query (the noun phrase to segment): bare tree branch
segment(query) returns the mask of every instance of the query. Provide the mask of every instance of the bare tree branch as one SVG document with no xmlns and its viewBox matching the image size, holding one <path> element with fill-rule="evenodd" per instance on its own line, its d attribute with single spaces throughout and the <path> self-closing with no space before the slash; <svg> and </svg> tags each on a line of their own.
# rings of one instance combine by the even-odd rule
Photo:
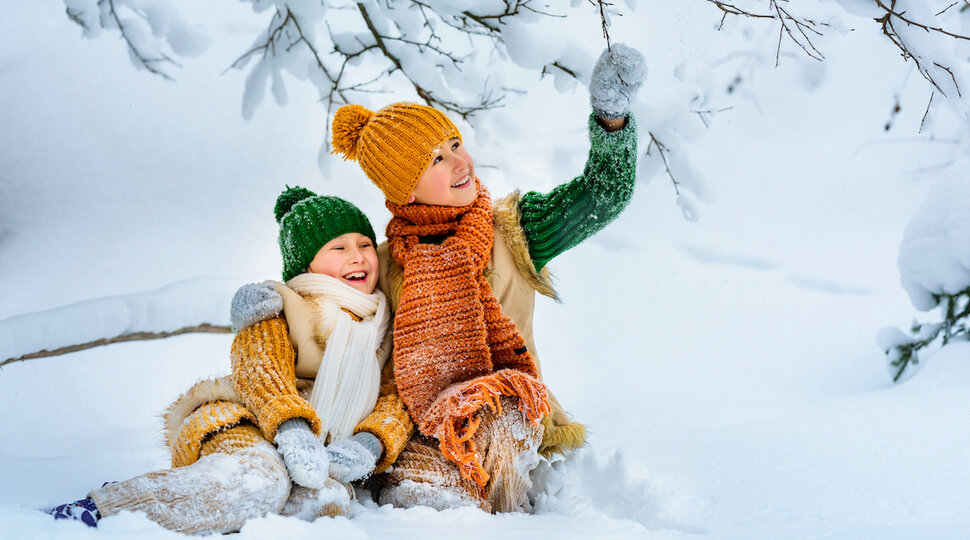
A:
<svg viewBox="0 0 970 540">
<path fill-rule="evenodd" d="M 610 36 L 608 30 L 609 24 L 606 13 L 606 10 L 614 5 L 613 3 L 605 0 L 587 0 L 592 4 L 598 7 L 601 20 L 602 33 L 607 43 L 607 48 L 611 53 Z"/>
<path fill-rule="evenodd" d="M 160 76 L 167 80 L 174 80 L 174 78 L 160 69 L 157 65 L 171 64 L 177 67 L 181 67 L 180 64 L 167 55 L 160 53 L 160 57 L 151 57 L 139 49 L 131 39 L 129 34 L 129 30 L 121 20 L 117 13 L 114 0 L 98 0 L 98 6 L 100 7 L 107 3 L 109 15 L 118 27 L 128 49 L 131 53 L 138 61 L 142 65 L 150 72 Z M 68 14 L 72 19 L 83 27 L 86 28 L 77 15 L 68 10 Z"/>
<path fill-rule="evenodd" d="M 965 36 L 951 32 L 939 27 L 931 27 L 908 18 L 905 13 L 895 11 L 895 0 L 890 0 L 890 6 L 882 0 L 874 0 L 877 6 L 885 11 L 885 15 L 874 20 L 881 24 L 883 34 L 887 36 L 893 44 L 899 48 L 905 59 L 912 60 L 922 76 L 940 93 L 947 97 L 946 92 L 931 71 L 931 66 L 927 65 L 924 58 L 913 50 L 896 28 L 895 21 L 900 21 L 910 26 L 914 26 L 928 32 L 934 32 L 957 40 L 970 40 L 970 36 Z M 948 73 L 959 97 L 963 95 L 951 68 L 934 61 L 931 65 Z"/>
<path fill-rule="evenodd" d="M 706 0 L 723 12 L 719 29 L 723 26 L 724 21 L 728 15 L 739 16 L 758 19 L 771 19 L 779 21 L 779 34 L 776 49 L 776 66 L 780 64 L 781 45 L 785 35 L 810 57 L 819 61 L 824 60 L 824 56 L 813 42 L 813 37 L 819 37 L 824 34 L 817 28 L 828 25 L 818 21 L 793 15 L 780 3 L 785 0 L 769 0 L 769 13 L 756 13 L 740 8 L 733 4 L 718 0 Z"/>
<path fill-rule="evenodd" d="M 195 325 L 168 332 L 138 332 L 109 338 L 105 338 L 81 344 L 63 347 L 52 350 L 44 350 L 7 359 L 0 363 L 0 368 L 9 364 L 35 358 L 49 357 L 61 355 L 110 344 L 123 342 L 159 339 L 165 338 L 188 333 L 231 333 L 231 329 L 226 326 L 222 326 L 206 324 Z"/>
</svg>

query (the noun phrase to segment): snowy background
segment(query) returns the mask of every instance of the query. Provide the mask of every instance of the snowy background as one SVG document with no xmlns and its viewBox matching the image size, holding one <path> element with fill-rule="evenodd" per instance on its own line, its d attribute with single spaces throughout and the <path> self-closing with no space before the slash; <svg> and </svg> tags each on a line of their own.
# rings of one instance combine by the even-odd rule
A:
<svg viewBox="0 0 970 540">
<path fill-rule="evenodd" d="M 821 12 L 838 13 L 844 27 L 815 39 L 826 60 L 818 63 L 787 42 L 775 68 L 776 25 L 732 18 L 719 32 L 720 13 L 706 2 L 642 1 L 613 20 L 612 37 L 643 50 L 651 72 L 635 107 L 643 132 L 664 133 L 687 193 L 678 203 L 673 186 L 656 160 L 644 160 L 633 202 L 610 228 L 552 262 L 563 304 L 539 301 L 535 332 L 547 382 L 571 414 L 589 427 L 589 448 L 537 472 L 536 515 L 490 515 L 470 510 L 440 512 L 355 505 L 353 517 L 304 522 L 272 516 L 248 523 L 240 538 L 498 537 L 731 538 L 965 538 L 970 525 L 970 344 L 959 342 L 925 355 L 916 374 L 895 385 L 875 336 L 884 325 L 907 327 L 917 313 L 901 284 L 896 260 L 907 224 L 929 195 L 923 217 L 967 195 L 967 169 L 959 169 L 967 139 L 917 137 L 931 89 L 869 20 L 821 3 Z M 201 56 L 184 61 L 173 83 L 133 68 L 116 33 L 86 40 L 58 2 L 8 2 L 0 28 L 0 359 L 127 332 L 172 330 L 184 324 L 228 323 L 228 299 L 240 283 L 278 277 L 281 267 L 271 206 L 286 183 L 345 197 L 361 206 L 381 231 L 389 217 L 380 194 L 355 166 L 329 157 L 318 163 L 327 115 L 309 85 L 289 84 L 288 106 L 262 102 L 248 121 L 242 119 L 244 73 L 225 69 L 247 48 L 268 19 L 237 2 L 220 0 L 200 6 L 182 1 L 184 17 L 214 38 Z M 133 513 L 109 518 L 95 532 L 78 523 L 55 522 L 39 510 L 76 499 L 105 482 L 168 466 L 158 414 L 198 378 L 228 372 L 231 336 L 195 334 L 160 340 L 124 343 L 0 367 L 0 518 L 6 538 L 165 538 L 178 536 Z M 480 176 L 497 197 L 515 188 L 547 190 L 580 172 L 586 156 L 587 91 L 522 70 L 518 92 L 473 128 L 460 123 Z M 594 9 L 527 37 L 539 44 L 570 40 L 590 66 L 604 43 Z M 414 97 L 403 84 L 362 100 L 371 107 Z M 700 92 L 709 98 L 704 109 L 725 110 L 701 121 L 689 101 Z"/>
</svg>

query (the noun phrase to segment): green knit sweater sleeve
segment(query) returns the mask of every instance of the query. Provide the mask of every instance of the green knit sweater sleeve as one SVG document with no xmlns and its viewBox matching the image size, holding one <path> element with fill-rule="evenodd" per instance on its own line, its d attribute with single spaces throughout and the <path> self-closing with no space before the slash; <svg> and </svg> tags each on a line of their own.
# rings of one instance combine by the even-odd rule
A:
<svg viewBox="0 0 970 540">
<path fill-rule="evenodd" d="M 592 113 L 589 120 L 590 152 L 582 175 L 558 186 L 548 193 L 528 192 L 520 198 L 521 222 L 536 270 L 541 270 L 551 259 L 582 242 L 612 222 L 627 205 L 632 196 L 635 179 L 637 152 L 636 122 L 631 114 L 625 128 L 609 133 L 599 125 Z"/>
</svg>

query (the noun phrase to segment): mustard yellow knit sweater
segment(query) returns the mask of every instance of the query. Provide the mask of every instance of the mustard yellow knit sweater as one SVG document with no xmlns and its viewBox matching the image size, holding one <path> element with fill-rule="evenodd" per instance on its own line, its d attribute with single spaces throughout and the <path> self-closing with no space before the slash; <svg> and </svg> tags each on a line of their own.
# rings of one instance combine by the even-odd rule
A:
<svg viewBox="0 0 970 540">
<path fill-rule="evenodd" d="M 256 424 L 266 439 L 273 443 L 278 425 L 291 418 L 304 418 L 316 434 L 320 433 L 320 419 L 301 391 L 309 389 L 312 381 L 298 380 L 295 374 L 295 354 L 284 317 L 276 317 L 245 328 L 234 339 L 231 352 L 233 385 L 244 401 L 247 409 L 255 416 Z M 379 396 L 374 411 L 356 426 L 355 432 L 370 432 L 381 440 L 384 450 L 375 472 L 381 472 L 392 464 L 413 433 L 414 427 L 406 410 L 397 394 L 392 365 L 388 363 L 383 372 Z"/>
</svg>

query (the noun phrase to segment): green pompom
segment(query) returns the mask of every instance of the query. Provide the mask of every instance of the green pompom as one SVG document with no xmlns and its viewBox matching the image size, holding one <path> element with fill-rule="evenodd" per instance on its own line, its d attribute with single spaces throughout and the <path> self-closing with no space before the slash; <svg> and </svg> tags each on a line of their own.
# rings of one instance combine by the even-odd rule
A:
<svg viewBox="0 0 970 540">
<path fill-rule="evenodd" d="M 281 223 L 283 218 L 292 208 L 297 203 L 308 198 L 314 197 L 317 195 L 309 190 L 300 186 L 292 187 L 286 186 L 286 190 L 278 197 L 274 208 L 275 218 L 277 223 Z"/>
</svg>

